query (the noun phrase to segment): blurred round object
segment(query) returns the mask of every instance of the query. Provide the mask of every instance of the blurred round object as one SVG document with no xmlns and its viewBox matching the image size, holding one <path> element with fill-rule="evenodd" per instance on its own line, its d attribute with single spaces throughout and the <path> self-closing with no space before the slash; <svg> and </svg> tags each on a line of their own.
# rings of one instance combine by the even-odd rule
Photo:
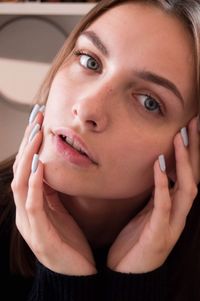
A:
<svg viewBox="0 0 200 301">
<path fill-rule="evenodd" d="M 30 112 L 33 106 L 32 101 L 56 54 L 63 44 L 67 36 L 66 32 L 54 22 L 48 19 L 42 17 L 26 16 L 20 16 L 9 20 L 0 25 L 0 143 L 1 147 L 0 154 L 0 162 L 17 152 L 27 125 Z"/>
<path fill-rule="evenodd" d="M 35 16 L 19 16 L 9 20 L 0 26 L 0 100 L 5 100 L 12 103 L 13 102 L 20 104 L 31 104 L 33 98 L 37 91 L 51 64 L 53 59 L 63 44 L 67 36 L 67 33 L 53 21 L 47 18 Z"/>
</svg>

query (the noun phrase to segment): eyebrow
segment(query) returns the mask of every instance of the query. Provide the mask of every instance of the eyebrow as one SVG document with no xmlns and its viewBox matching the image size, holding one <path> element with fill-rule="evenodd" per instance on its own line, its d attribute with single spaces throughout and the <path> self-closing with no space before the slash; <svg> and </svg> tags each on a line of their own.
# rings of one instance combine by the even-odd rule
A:
<svg viewBox="0 0 200 301">
<path fill-rule="evenodd" d="M 184 100 L 179 90 L 175 84 L 169 80 L 161 76 L 156 74 L 149 71 L 137 71 L 136 70 L 135 75 L 141 79 L 148 81 L 161 86 L 169 90 L 177 97 L 178 97 L 183 107 L 184 107 Z"/>
<path fill-rule="evenodd" d="M 101 40 L 97 35 L 95 32 L 91 31 L 85 31 L 81 33 L 81 36 L 86 36 L 103 55 L 107 57 L 109 56 L 109 52 L 107 48 Z"/>
<path fill-rule="evenodd" d="M 137 71 L 133 73 L 137 76 L 137 77 L 141 79 L 163 87 L 171 91 L 180 101 L 183 107 L 184 107 L 184 100 L 179 90 L 175 84 L 169 80 L 159 75 L 149 71 Z M 86 36 L 102 54 L 107 57 L 109 56 L 109 52 L 106 46 L 105 45 L 94 31 L 83 31 L 80 36 Z"/>
</svg>

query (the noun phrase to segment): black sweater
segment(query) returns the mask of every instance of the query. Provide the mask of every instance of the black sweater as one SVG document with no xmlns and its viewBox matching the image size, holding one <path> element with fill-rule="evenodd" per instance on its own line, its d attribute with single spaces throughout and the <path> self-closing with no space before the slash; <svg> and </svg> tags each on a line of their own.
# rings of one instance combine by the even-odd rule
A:
<svg viewBox="0 0 200 301">
<path fill-rule="evenodd" d="M 163 266 L 152 272 L 143 274 L 123 273 L 113 271 L 106 267 L 106 259 L 109 246 L 99 249 L 93 250 L 94 257 L 96 262 L 97 274 L 86 276 L 72 276 L 59 274 L 54 272 L 43 266 L 40 262 L 36 261 L 36 277 L 28 279 L 18 275 L 11 275 L 9 268 L 9 228 L 8 223 L 0 227 L 0 300 L 3 301 L 13 300 L 13 295 L 15 300 L 26 301 L 109 301 L 191 301 L 200 301 L 199 281 L 200 277 L 200 244 L 198 243 L 200 239 L 200 230 L 199 221 L 200 203 L 198 198 L 194 204 L 187 222 L 185 229 L 175 247 L 166 261 Z"/>
<path fill-rule="evenodd" d="M 44 266 L 36 260 L 36 274 L 34 278 L 28 278 L 18 275 L 11 275 L 9 268 L 9 226 L 6 222 L 0 229 L 0 301 L 6 301 L 13 300 L 13 295 L 15 300 L 26 301 L 111 301 L 120 301 L 124 300 L 145 301 L 166 301 L 165 292 L 167 287 L 166 280 L 166 268 L 164 266 L 152 272 L 141 274 L 127 274 L 113 271 L 106 267 L 106 260 L 109 247 L 93 250 L 94 257 L 96 262 L 97 274 L 86 276 L 72 276 L 55 273 Z"/>
<path fill-rule="evenodd" d="M 126 274 L 112 271 L 103 265 L 99 268 L 97 274 L 88 276 L 67 276 L 55 273 L 49 270 L 39 263 L 37 263 L 37 276 L 34 283 L 32 291 L 28 300 L 33 301 L 37 300 L 76 301 L 97 301 L 104 300 L 109 301 L 130 300 L 160 301 L 165 301 L 165 288 L 166 288 L 164 267 L 153 272 L 144 274 Z M 102 249 L 95 253 L 96 260 L 102 260 L 107 251 L 106 249 Z"/>
</svg>

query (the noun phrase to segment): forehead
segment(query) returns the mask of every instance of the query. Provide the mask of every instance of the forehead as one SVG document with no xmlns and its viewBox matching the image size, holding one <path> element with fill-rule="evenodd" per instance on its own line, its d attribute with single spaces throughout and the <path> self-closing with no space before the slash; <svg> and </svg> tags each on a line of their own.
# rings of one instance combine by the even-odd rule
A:
<svg viewBox="0 0 200 301">
<path fill-rule="evenodd" d="M 101 29 L 104 33 L 105 37 L 108 41 L 111 34 L 113 38 L 118 36 L 122 42 L 129 39 L 129 43 L 134 38 L 139 37 L 144 38 L 147 42 L 151 42 L 154 39 L 166 38 L 166 36 L 168 41 L 162 40 L 164 46 L 176 46 L 181 43 L 184 47 L 183 43 L 187 45 L 189 49 L 193 48 L 193 42 L 188 30 L 184 24 L 175 16 L 154 5 L 144 4 L 139 3 L 135 2 L 128 2 L 123 4 L 116 6 L 107 11 L 92 23 L 92 25 L 88 28 L 93 28 L 99 30 Z M 170 44 L 174 41 L 173 45 Z"/>
<path fill-rule="evenodd" d="M 185 97 L 190 97 L 191 91 L 194 91 L 195 73 L 194 48 L 192 37 L 187 29 L 179 19 L 157 7 L 150 5 L 129 2 L 112 8 L 102 15 L 90 25 L 89 29 L 94 31 L 101 39 L 108 49 L 112 59 L 115 59 L 115 63 L 125 66 L 133 66 L 140 69 L 147 69 L 166 77 L 175 82 L 180 88 Z"/>
</svg>

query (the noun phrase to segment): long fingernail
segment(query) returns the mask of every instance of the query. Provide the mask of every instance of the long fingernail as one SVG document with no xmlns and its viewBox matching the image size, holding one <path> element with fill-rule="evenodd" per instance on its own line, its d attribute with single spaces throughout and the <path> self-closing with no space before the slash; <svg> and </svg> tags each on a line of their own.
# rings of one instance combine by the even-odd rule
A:
<svg viewBox="0 0 200 301">
<path fill-rule="evenodd" d="M 186 147 L 188 146 L 189 142 L 187 131 L 186 127 L 183 127 L 180 132 L 182 137 L 183 143 Z"/>
<path fill-rule="evenodd" d="M 40 112 L 44 113 L 45 109 L 45 105 L 42 105 L 39 110 Z"/>
<path fill-rule="evenodd" d="M 161 154 L 158 158 L 159 159 L 159 163 L 161 171 L 164 172 L 166 171 L 166 166 L 165 159 L 164 155 Z"/>
<path fill-rule="evenodd" d="M 32 173 L 35 173 L 37 169 L 39 161 L 39 155 L 38 154 L 34 154 L 32 162 L 31 169 Z"/>
<path fill-rule="evenodd" d="M 37 133 L 39 132 L 40 128 L 40 124 L 38 123 L 37 122 L 32 130 L 30 135 L 29 138 L 28 142 L 31 142 Z"/>
<path fill-rule="evenodd" d="M 29 119 L 29 124 L 31 124 L 34 120 L 38 112 L 39 112 L 40 106 L 39 104 L 35 104 L 31 112 Z"/>
</svg>

